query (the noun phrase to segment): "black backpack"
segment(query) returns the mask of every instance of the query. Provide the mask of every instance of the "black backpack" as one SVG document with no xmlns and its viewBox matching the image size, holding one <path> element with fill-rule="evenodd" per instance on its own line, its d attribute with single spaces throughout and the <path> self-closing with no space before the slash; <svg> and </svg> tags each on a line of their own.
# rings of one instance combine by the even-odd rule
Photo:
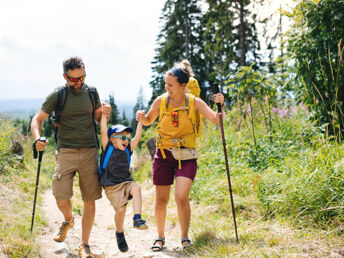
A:
<svg viewBox="0 0 344 258">
<path fill-rule="evenodd" d="M 64 86 L 57 89 L 58 94 L 58 98 L 56 106 L 50 117 L 51 126 L 52 126 L 55 132 L 54 134 L 55 138 L 55 142 L 57 143 L 57 134 L 60 118 L 60 116 L 63 110 L 64 106 L 66 102 L 68 93 L 67 86 Z M 97 143 L 97 147 L 99 147 L 99 143 L 97 135 L 96 124 L 94 116 L 95 112 L 96 104 L 98 103 L 97 92 L 96 88 L 87 86 L 88 91 L 91 101 L 93 110 L 92 112 L 92 116 L 95 130 L 95 134 Z"/>
</svg>

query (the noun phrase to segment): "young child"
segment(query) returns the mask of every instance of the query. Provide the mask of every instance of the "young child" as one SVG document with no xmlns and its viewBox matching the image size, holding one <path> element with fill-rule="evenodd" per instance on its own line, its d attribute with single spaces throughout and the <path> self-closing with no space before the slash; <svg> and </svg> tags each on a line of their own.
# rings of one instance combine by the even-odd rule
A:
<svg viewBox="0 0 344 258">
<path fill-rule="evenodd" d="M 142 134 L 142 122 L 138 123 L 135 137 L 131 141 L 130 134 L 134 130 L 130 127 L 126 127 L 123 125 L 117 125 L 111 126 L 107 131 L 107 120 L 104 114 L 101 118 L 101 134 L 102 148 L 104 155 L 111 144 L 114 148 L 112 153 L 108 161 L 106 168 L 102 170 L 100 177 L 100 184 L 104 187 L 106 196 L 115 210 L 116 237 L 119 250 L 122 252 L 128 251 L 128 247 L 123 230 L 123 226 L 127 203 L 132 199 L 134 212 L 133 223 L 134 228 L 143 230 L 148 229 L 146 221 L 141 219 L 142 202 L 141 191 L 140 187 L 133 182 L 129 169 L 128 159 L 139 142 Z"/>
</svg>

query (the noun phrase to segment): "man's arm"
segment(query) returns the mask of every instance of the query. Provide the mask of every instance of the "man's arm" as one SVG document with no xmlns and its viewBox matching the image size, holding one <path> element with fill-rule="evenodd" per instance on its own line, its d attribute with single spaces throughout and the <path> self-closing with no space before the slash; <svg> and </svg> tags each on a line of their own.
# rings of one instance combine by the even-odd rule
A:
<svg viewBox="0 0 344 258">
<path fill-rule="evenodd" d="M 43 121 L 49 117 L 49 114 L 46 113 L 40 109 L 32 119 L 31 124 L 31 132 L 35 140 L 36 140 L 41 137 L 41 130 Z M 44 151 L 48 142 L 49 141 L 44 142 L 40 141 L 36 141 L 36 149 L 39 151 Z"/>
</svg>

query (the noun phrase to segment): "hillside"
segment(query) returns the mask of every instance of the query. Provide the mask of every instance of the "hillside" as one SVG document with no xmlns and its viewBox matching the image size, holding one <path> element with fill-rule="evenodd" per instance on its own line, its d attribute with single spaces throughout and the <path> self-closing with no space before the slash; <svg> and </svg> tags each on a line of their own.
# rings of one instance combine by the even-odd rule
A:
<svg viewBox="0 0 344 258">
<path fill-rule="evenodd" d="M 28 119 L 31 115 L 36 113 L 39 109 L 44 100 L 42 97 L 38 99 L 0 99 L 0 117 L 8 117 L 13 118 Z M 136 103 L 130 102 L 115 102 L 118 107 L 120 118 L 122 115 L 123 111 L 125 111 L 126 117 L 130 120 L 133 116 L 133 108 Z"/>
</svg>

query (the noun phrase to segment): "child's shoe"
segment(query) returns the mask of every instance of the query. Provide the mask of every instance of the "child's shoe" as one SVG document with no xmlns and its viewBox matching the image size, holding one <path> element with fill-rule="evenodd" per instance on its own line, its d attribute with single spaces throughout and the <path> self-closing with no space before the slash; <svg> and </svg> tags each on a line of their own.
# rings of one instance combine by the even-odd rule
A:
<svg viewBox="0 0 344 258">
<path fill-rule="evenodd" d="M 128 247 L 127 243 L 125 239 L 124 232 L 120 233 L 116 232 L 116 236 L 117 242 L 118 247 L 121 252 L 126 252 L 128 251 Z"/>
<path fill-rule="evenodd" d="M 134 219 L 133 226 L 133 227 L 137 229 L 144 230 L 148 229 L 148 226 L 146 225 L 146 221 L 141 219 L 136 219 L 135 221 Z"/>
</svg>

